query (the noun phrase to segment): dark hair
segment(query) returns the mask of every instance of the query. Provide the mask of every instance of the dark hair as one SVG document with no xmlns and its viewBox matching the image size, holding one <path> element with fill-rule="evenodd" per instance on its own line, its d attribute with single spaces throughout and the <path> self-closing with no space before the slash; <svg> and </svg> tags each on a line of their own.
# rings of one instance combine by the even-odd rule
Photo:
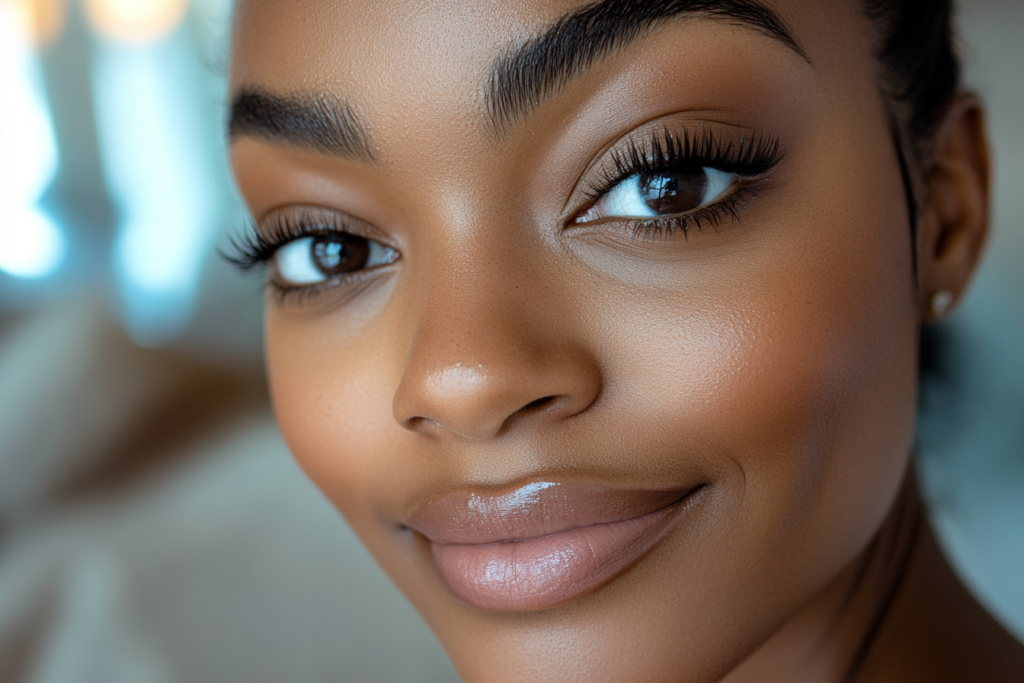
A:
<svg viewBox="0 0 1024 683">
<path fill-rule="evenodd" d="M 961 69 L 956 49 L 953 28 L 954 0 L 862 0 L 865 13 L 877 29 L 876 57 L 881 68 L 880 85 L 892 118 L 891 123 L 904 177 L 914 247 L 916 242 L 917 190 L 924 176 L 933 138 L 952 101 L 961 88 Z M 932 441 L 928 436 L 942 420 L 935 414 L 955 396 L 956 370 L 952 362 L 952 348 L 957 345 L 956 335 L 946 326 L 929 325 L 921 329 L 919 363 L 920 379 L 920 411 L 925 419 L 919 420 L 918 441 Z"/>
<path fill-rule="evenodd" d="M 881 87 L 912 156 L 911 163 L 919 170 L 927 156 L 928 145 L 952 100 L 960 89 L 961 70 L 955 47 L 953 28 L 954 0 L 863 0 L 864 11 L 878 30 L 876 56 L 881 67 Z"/>
</svg>

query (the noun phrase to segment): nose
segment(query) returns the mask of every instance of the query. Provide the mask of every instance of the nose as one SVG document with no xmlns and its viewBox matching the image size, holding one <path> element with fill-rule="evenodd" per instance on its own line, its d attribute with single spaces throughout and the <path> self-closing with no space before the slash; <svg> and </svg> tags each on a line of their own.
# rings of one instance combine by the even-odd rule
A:
<svg viewBox="0 0 1024 683">
<path fill-rule="evenodd" d="M 444 434 L 470 440 L 485 440 L 501 435 L 518 423 L 553 424 L 583 412 L 597 399 L 602 382 L 597 364 L 573 339 L 570 314 L 564 313 L 549 291 L 537 292 L 537 282 L 515 282 L 497 272 L 477 272 L 453 276 L 450 269 L 442 281 L 429 284 L 419 302 L 418 315 L 405 369 L 394 399 L 393 410 L 396 421 L 408 430 L 425 434 Z"/>
</svg>

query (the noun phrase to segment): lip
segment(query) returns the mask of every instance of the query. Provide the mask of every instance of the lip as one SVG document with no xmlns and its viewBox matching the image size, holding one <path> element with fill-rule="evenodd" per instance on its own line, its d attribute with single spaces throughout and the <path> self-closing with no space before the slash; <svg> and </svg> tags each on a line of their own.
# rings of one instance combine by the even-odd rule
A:
<svg viewBox="0 0 1024 683">
<path fill-rule="evenodd" d="M 649 490 L 619 489 L 583 482 L 543 482 L 532 482 L 503 495 L 481 495 L 471 492 L 456 492 L 426 503 L 409 517 L 406 526 L 424 536 L 430 543 L 433 564 L 451 592 L 461 600 L 477 608 L 499 611 L 530 611 L 559 605 L 593 592 L 631 566 L 653 548 L 699 486 L 681 490 Z"/>
</svg>

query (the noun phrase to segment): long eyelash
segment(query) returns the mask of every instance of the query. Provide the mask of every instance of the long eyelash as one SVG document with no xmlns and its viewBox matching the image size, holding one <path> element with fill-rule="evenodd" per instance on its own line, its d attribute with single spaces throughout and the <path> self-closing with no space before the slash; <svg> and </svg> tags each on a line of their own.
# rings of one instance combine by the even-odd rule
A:
<svg viewBox="0 0 1024 683">
<path fill-rule="evenodd" d="M 298 238 L 347 231 L 339 217 L 327 218 L 304 211 L 297 214 L 276 214 L 270 222 L 262 229 L 258 228 L 255 221 L 249 221 L 241 234 L 232 236 L 227 249 L 220 252 L 222 258 L 242 271 L 249 271 L 265 267 L 279 248 Z"/>
<path fill-rule="evenodd" d="M 593 203 L 619 183 L 636 174 L 709 167 L 740 176 L 750 182 L 767 173 L 783 159 L 778 139 L 762 134 L 744 135 L 739 142 L 723 142 L 706 128 L 693 137 L 688 130 L 679 135 L 667 129 L 663 129 L 646 138 L 628 140 L 624 149 L 615 150 L 610 154 L 612 168 L 602 167 L 600 179 L 584 193 Z M 706 224 L 716 229 L 726 217 L 736 219 L 743 203 L 758 194 L 756 186 L 747 183 L 722 200 L 690 213 L 653 219 L 637 219 L 629 221 L 634 238 L 670 237 L 675 231 L 681 230 L 686 237 L 690 229 L 696 227 L 699 232 Z"/>
<path fill-rule="evenodd" d="M 274 246 L 259 232 L 254 221 L 250 220 L 241 230 L 241 234 L 230 235 L 228 242 L 228 247 L 218 250 L 220 257 L 236 268 L 242 271 L 250 271 L 264 266 L 272 258 Z"/>
<path fill-rule="evenodd" d="M 229 238 L 228 248 L 220 251 L 220 256 L 242 271 L 266 271 L 277 250 L 292 241 L 303 237 L 342 233 L 356 234 L 346 216 L 302 209 L 296 212 L 278 213 L 259 227 L 251 219 L 242 232 Z M 360 286 L 372 280 L 360 276 L 366 273 L 345 274 L 315 284 L 292 285 L 284 284 L 267 271 L 266 292 L 277 304 L 301 305 L 315 301 L 322 294 L 343 284 L 349 295 L 359 291 Z"/>
<path fill-rule="evenodd" d="M 754 186 L 747 184 L 723 199 L 690 213 L 661 218 L 643 219 L 634 219 L 628 222 L 633 238 L 645 241 L 657 238 L 669 238 L 679 230 L 687 240 L 690 231 L 695 228 L 699 234 L 707 225 L 716 231 L 726 217 L 735 220 L 739 218 L 739 210 L 746 201 L 759 195 L 759 190 Z"/>
</svg>

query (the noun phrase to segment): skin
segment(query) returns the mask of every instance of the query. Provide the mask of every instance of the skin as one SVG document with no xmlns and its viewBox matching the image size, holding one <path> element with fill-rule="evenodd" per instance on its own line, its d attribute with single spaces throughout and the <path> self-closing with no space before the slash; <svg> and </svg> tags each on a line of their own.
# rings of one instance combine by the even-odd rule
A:
<svg viewBox="0 0 1024 683">
<path fill-rule="evenodd" d="M 756 31 L 705 18 L 673 21 L 589 70 L 499 139 L 488 124 L 481 98 L 483 73 L 507 45 L 541 31 L 582 2 L 373 2 L 246 0 L 237 14 L 231 88 L 258 87 L 274 93 L 326 93 L 355 104 L 372 137 L 373 165 L 244 136 L 230 150 L 237 181 L 258 224 L 288 207 L 312 206 L 357 217 L 369 235 L 402 254 L 356 286 L 334 287 L 313 297 L 268 298 L 266 344 L 273 400 L 282 431 L 300 465 L 342 512 L 380 563 L 427 620 L 467 682 L 580 681 L 1018 681 L 1024 669 L 1022 650 L 971 598 L 950 571 L 923 519 L 910 464 L 916 404 L 918 331 L 937 289 L 960 296 L 977 262 L 987 227 L 988 163 L 981 106 L 968 96 L 954 103 L 916 180 L 923 200 L 917 244 L 911 243 L 905 194 L 878 84 L 871 29 L 852 0 L 780 0 L 773 2 L 810 60 Z M 433 572 L 422 540 L 401 524 L 419 504 L 454 489 L 499 492 L 528 481 L 571 479 L 641 488 L 707 482 L 702 496 L 650 554 L 598 591 L 557 608 L 504 614 L 471 608 L 453 597 Z M 659 116 L 680 130 L 706 122 L 772 134 L 786 155 L 733 220 L 669 239 L 637 239 L 618 222 L 574 227 L 571 219 L 585 207 L 580 188 L 608 145 Z"/>
</svg>

